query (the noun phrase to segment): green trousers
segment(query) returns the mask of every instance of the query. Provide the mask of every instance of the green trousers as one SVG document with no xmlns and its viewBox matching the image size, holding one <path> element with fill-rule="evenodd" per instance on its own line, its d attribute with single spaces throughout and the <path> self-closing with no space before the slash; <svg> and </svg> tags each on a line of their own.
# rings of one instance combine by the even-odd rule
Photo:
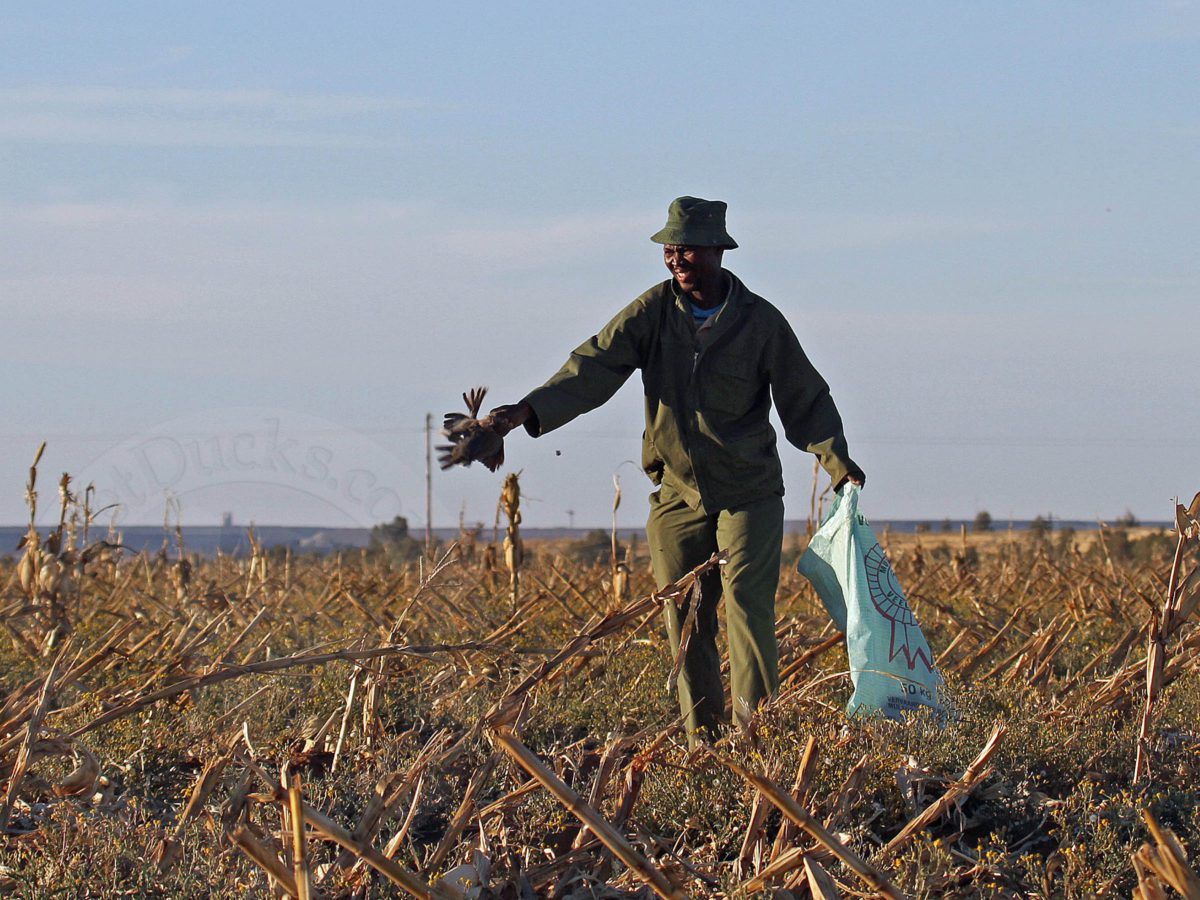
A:
<svg viewBox="0 0 1200 900">
<path fill-rule="evenodd" d="M 699 736 L 715 737 L 724 713 L 724 697 L 717 644 L 719 600 L 724 597 L 729 651 L 733 716 L 740 722 L 747 721 L 760 701 L 778 688 L 778 654 L 775 633 L 775 598 L 779 580 L 784 512 L 782 496 L 774 495 L 744 505 L 712 513 L 697 513 L 677 494 L 666 486 L 651 495 L 647 533 L 655 579 L 661 588 L 702 563 L 719 549 L 727 552 L 728 564 L 701 579 L 696 625 L 678 679 L 679 702 L 686 719 L 690 744 Z M 690 606 L 668 603 L 664 611 L 673 658 L 678 653 L 682 626 Z"/>
</svg>

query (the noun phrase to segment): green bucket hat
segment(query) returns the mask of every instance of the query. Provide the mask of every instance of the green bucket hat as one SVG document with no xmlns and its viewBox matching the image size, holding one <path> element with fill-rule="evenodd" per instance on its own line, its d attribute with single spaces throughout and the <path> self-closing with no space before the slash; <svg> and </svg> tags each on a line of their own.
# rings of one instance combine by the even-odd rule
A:
<svg viewBox="0 0 1200 900">
<path fill-rule="evenodd" d="M 666 226 L 652 236 L 650 240 L 664 245 L 703 246 L 733 249 L 739 245 L 726 232 L 725 219 L 727 204 L 722 201 L 713 201 L 686 196 L 675 199 L 670 205 Z"/>
</svg>

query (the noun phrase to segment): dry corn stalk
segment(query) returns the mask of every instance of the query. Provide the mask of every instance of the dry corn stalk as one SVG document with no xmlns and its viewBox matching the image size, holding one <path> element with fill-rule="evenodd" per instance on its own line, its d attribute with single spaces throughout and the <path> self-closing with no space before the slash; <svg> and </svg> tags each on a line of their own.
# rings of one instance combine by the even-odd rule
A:
<svg viewBox="0 0 1200 900">
<path fill-rule="evenodd" d="M 292 831 L 293 872 L 299 900 L 311 900 L 312 877 L 308 867 L 304 819 L 302 809 L 302 797 L 300 776 L 293 772 L 287 793 L 288 805 Z"/>
<path fill-rule="evenodd" d="M 1161 609 L 1151 608 L 1146 665 L 1146 696 L 1141 718 L 1133 778 L 1135 783 L 1150 775 L 1150 753 L 1155 704 L 1164 686 L 1164 669 L 1168 655 L 1168 643 L 1200 600 L 1200 581 L 1190 590 L 1185 590 L 1195 579 L 1200 566 L 1181 579 L 1181 571 L 1186 549 L 1200 545 L 1200 492 L 1187 509 L 1178 503 L 1176 512 L 1177 544 L 1165 598 Z"/>
<path fill-rule="evenodd" d="M 560 779 L 514 736 L 508 727 L 502 726 L 491 731 L 493 740 L 588 828 L 627 866 L 661 897 L 671 900 L 684 900 L 687 895 L 644 857 L 601 815 Z"/>
<path fill-rule="evenodd" d="M 394 858 L 408 835 L 423 795 L 425 780 L 423 771 L 418 778 L 412 792 L 412 797 L 409 808 L 401 827 L 386 844 L 383 855 L 389 859 Z M 364 860 L 355 865 L 361 866 L 365 865 Z"/>
<path fill-rule="evenodd" d="M 336 772 L 344 744 L 347 732 L 359 678 L 364 671 L 362 667 L 356 666 L 349 684 L 345 706 L 330 768 L 331 773 Z"/>
<path fill-rule="evenodd" d="M 520 533 L 521 514 L 520 509 L 519 473 L 511 473 L 506 476 L 500 499 L 500 505 L 507 520 L 507 525 L 503 547 L 505 562 L 509 572 L 509 584 L 512 606 L 515 612 L 518 605 L 521 569 L 524 557 L 524 548 Z"/>
<path fill-rule="evenodd" d="M 795 660 L 786 666 L 780 673 L 780 681 L 783 685 L 790 680 L 819 656 L 843 642 L 845 638 L 844 632 L 836 631 L 834 633 L 815 646 L 808 649 Z"/>
<path fill-rule="evenodd" d="M 695 632 L 698 614 L 703 602 L 702 583 L 701 579 L 695 579 L 692 584 L 691 590 L 682 598 L 687 605 L 687 610 L 680 628 L 680 636 L 678 649 L 666 682 L 666 690 L 670 692 L 676 683 L 687 656 L 692 638 Z"/>
<path fill-rule="evenodd" d="M 160 871 L 167 872 L 178 860 L 182 850 L 182 840 L 187 823 L 198 815 L 204 804 L 217 785 L 221 776 L 232 757 L 232 747 L 230 751 L 207 763 L 195 783 L 184 810 L 180 815 L 172 834 L 164 839 L 157 849 L 156 856 Z"/>
<path fill-rule="evenodd" d="M 890 858 L 918 832 L 939 819 L 957 802 L 968 795 L 975 786 L 989 775 L 992 770 L 987 765 L 998 746 L 1006 731 L 1003 723 L 997 722 L 983 748 L 977 757 L 967 769 L 961 779 L 950 786 L 946 792 L 906 825 L 884 848 L 879 854 L 878 859 L 884 861 Z"/>
<path fill-rule="evenodd" d="M 790 794 L 796 798 L 802 807 L 806 805 L 808 790 L 816 768 L 816 737 L 810 734 L 807 740 Z M 780 826 L 772 848 L 771 860 L 778 859 L 784 848 L 793 842 L 796 834 L 796 825 L 786 819 Z"/>
<path fill-rule="evenodd" d="M 1156 874 L 1143 861 L 1140 853 L 1135 853 L 1132 857 L 1132 863 L 1138 879 L 1138 885 L 1131 895 L 1132 900 L 1168 900 L 1168 896 Z"/>
<path fill-rule="evenodd" d="M 871 889 L 892 900 L 902 900 L 905 895 L 896 888 L 882 871 L 864 860 L 829 831 L 816 819 L 799 805 L 794 798 L 771 780 L 723 757 L 707 746 L 706 751 L 718 761 L 746 780 L 776 806 L 781 812 L 821 845 L 827 849 L 860 877 Z"/>
<path fill-rule="evenodd" d="M 25 551 L 18 566 L 18 576 L 21 587 L 25 594 L 33 600 L 37 595 L 37 576 L 40 566 L 40 537 L 36 527 L 37 505 L 38 495 L 36 490 L 37 476 L 37 467 L 47 445 L 43 442 L 37 451 L 29 472 L 25 494 L 26 503 L 30 511 L 30 521 L 26 536 L 21 545 Z"/>
<path fill-rule="evenodd" d="M 87 748 L 80 743 L 61 737 L 40 741 L 35 751 L 40 751 L 50 755 L 70 755 L 74 758 L 76 765 L 67 776 L 52 787 L 57 797 L 89 796 L 93 793 L 100 776 L 101 769 L 99 759 Z"/>
<path fill-rule="evenodd" d="M 64 472 L 59 484 L 60 500 L 59 526 L 42 541 L 36 526 L 38 499 L 37 484 L 38 466 L 47 445 L 43 442 L 39 447 L 29 471 L 25 495 L 30 514 L 28 529 L 17 548 L 25 550 L 17 568 L 17 579 L 22 591 L 32 603 L 40 627 L 43 631 L 40 648 L 43 655 L 48 655 L 71 630 L 68 605 L 76 590 L 81 558 L 66 532 L 68 513 L 75 504 L 75 497 L 70 491 L 70 475 Z"/>
<path fill-rule="evenodd" d="M 809 856 L 804 856 L 804 865 L 807 884 L 814 900 L 838 900 L 841 896 L 833 879 L 821 866 L 821 865 Z"/>
<path fill-rule="evenodd" d="M 764 832 L 764 828 L 769 810 L 769 803 L 762 794 L 756 793 L 752 805 L 749 819 L 735 866 L 735 870 L 740 877 L 745 877 L 749 872 L 760 870 Z"/>
<path fill-rule="evenodd" d="M 399 832 L 383 851 L 385 856 L 392 858 L 406 835 L 416 813 L 421 797 L 424 774 L 434 758 L 445 747 L 449 735 L 444 731 L 439 731 L 426 742 L 402 780 L 398 774 L 386 776 L 377 783 L 375 791 L 354 830 L 353 837 L 361 843 L 370 843 L 384 822 L 407 796 L 411 796 L 410 809 Z M 344 850 L 334 864 L 343 869 L 350 864 L 352 854 Z M 362 869 L 366 864 L 361 862 L 355 866 Z"/>
<path fill-rule="evenodd" d="M 377 850 L 371 844 L 358 840 L 350 831 L 300 800 L 297 822 L 307 822 L 317 833 L 347 850 L 413 896 L 438 900 L 460 900 L 461 892 L 448 885 L 430 885 L 417 875 L 401 866 Z M 268 788 L 267 799 L 274 802 L 289 802 L 288 792 L 255 763 L 247 760 L 246 765 Z M 291 892 L 295 897 L 297 890 L 293 875 L 279 864 L 291 885 Z"/>
<path fill-rule="evenodd" d="M 513 723 L 529 692 L 537 685 L 551 676 L 562 664 L 586 650 L 593 642 L 623 629 L 629 625 L 661 610 L 664 603 L 671 602 L 687 593 L 704 573 L 726 561 L 723 553 L 717 553 L 688 573 L 660 590 L 624 608 L 606 614 L 590 629 L 577 635 L 565 644 L 559 652 L 539 665 L 534 671 L 497 701 L 485 717 L 489 727 Z"/>
<path fill-rule="evenodd" d="M 619 477 L 615 472 L 613 476 L 614 496 L 612 507 L 612 524 L 610 536 L 610 574 L 612 593 L 612 602 L 614 606 L 619 606 L 625 599 L 623 595 L 623 586 L 619 584 L 619 568 L 617 528 L 617 514 L 621 501 L 621 490 Z"/>
<path fill-rule="evenodd" d="M 227 680 L 257 673 L 273 672 L 295 667 L 321 665 L 337 660 L 353 661 L 406 656 L 422 658 L 440 654 L 468 650 L 502 651 L 504 648 L 478 642 L 468 642 L 460 644 L 450 644 L 379 647 L 361 650 L 345 650 L 322 654 L 305 651 L 294 655 L 265 660 L 255 663 L 225 667 L 206 674 L 184 677 L 160 689 L 146 692 L 106 712 L 70 733 L 69 737 L 76 737 L 166 699 Z M 9 748 L 7 742 L 0 745 L 0 754 Z"/>
<path fill-rule="evenodd" d="M 274 850 L 257 837 L 247 825 L 238 825 L 226 834 L 229 840 L 267 873 L 270 878 L 292 897 L 298 897 L 298 891 L 293 874 Z"/>
<path fill-rule="evenodd" d="M 307 805 L 302 805 L 303 818 L 319 833 L 360 857 L 370 866 L 415 897 L 430 898 L 459 898 L 461 893 L 446 885 L 430 886 L 418 876 L 386 857 L 370 845 L 356 841 L 352 834 L 332 820 Z"/>
<path fill-rule="evenodd" d="M 3 806 L 0 810 L 0 833 L 7 830 L 12 809 L 29 766 L 32 762 L 34 749 L 39 737 L 44 719 L 52 702 L 60 664 L 68 648 L 64 646 L 52 664 L 36 706 L 25 725 L 25 731 L 16 760 L 8 776 L 8 783 Z"/>
<path fill-rule="evenodd" d="M 761 891 L 777 879 L 783 879 L 787 888 L 793 888 L 806 878 L 806 873 L 796 871 L 804 869 L 808 860 L 830 862 L 837 858 L 825 848 L 819 845 L 812 846 L 796 846 L 782 853 L 756 876 L 742 883 L 739 887 L 748 894 L 754 894 Z"/>
<path fill-rule="evenodd" d="M 428 870 L 439 870 L 457 843 L 471 816 L 476 810 L 476 799 L 484 788 L 493 769 L 502 757 L 497 753 L 493 753 L 472 776 L 449 826 L 443 836 L 432 856 L 426 864 Z"/>
<path fill-rule="evenodd" d="M 1143 810 L 1143 816 L 1154 843 L 1144 843 L 1134 855 L 1133 860 L 1139 879 L 1139 887 L 1134 896 L 1147 898 L 1162 896 L 1161 888 L 1150 879 L 1160 879 L 1189 900 L 1200 897 L 1200 879 L 1190 866 L 1185 852 L 1172 831 L 1161 827 L 1149 810 Z"/>
</svg>

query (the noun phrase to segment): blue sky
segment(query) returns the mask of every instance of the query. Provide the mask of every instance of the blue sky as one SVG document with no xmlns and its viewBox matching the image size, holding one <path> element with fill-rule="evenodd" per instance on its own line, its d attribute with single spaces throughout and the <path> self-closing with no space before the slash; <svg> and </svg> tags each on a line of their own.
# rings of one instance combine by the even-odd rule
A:
<svg viewBox="0 0 1200 900">
<path fill-rule="evenodd" d="M 0 437 L 0 521 L 20 521 L 25 470 L 39 439 L 48 438 L 45 484 L 65 469 L 105 483 L 130 479 L 139 449 L 175 440 L 172 462 L 142 463 L 143 490 L 122 495 L 128 521 L 159 521 L 169 491 L 189 523 L 209 523 L 227 509 L 240 521 L 359 525 L 384 508 L 346 500 L 346 472 L 367 472 L 413 523 L 424 522 L 422 417 L 454 407 L 460 390 L 486 382 L 496 402 L 518 400 L 631 298 L 666 275 L 650 235 L 677 194 L 725 198 L 737 249 L 726 265 L 787 313 L 842 409 L 853 454 L 870 474 L 863 509 L 873 517 L 1034 516 L 1168 518 L 1171 498 L 1200 488 L 1195 355 L 1200 233 L 1200 7 L 1195 3 L 936 3 L 904 4 L 355 4 L 48 3 L 9 11 L 0 32 L 0 300 L 7 338 L 0 366 L 6 389 Z M 510 440 L 510 465 L 523 470 L 529 524 L 601 524 L 608 519 L 614 470 L 622 475 L 622 523 L 641 523 L 646 484 L 636 469 L 641 406 L 635 379 L 607 406 L 540 441 Z M 303 449 L 331 459 L 343 488 L 321 497 L 283 457 L 257 459 L 236 476 L 181 450 L 188 443 L 265 448 L 272 420 Z M 475 469 L 435 476 L 435 520 L 491 519 L 500 479 Z M 810 458 L 784 447 L 789 516 L 804 516 L 811 474 Z"/>
</svg>

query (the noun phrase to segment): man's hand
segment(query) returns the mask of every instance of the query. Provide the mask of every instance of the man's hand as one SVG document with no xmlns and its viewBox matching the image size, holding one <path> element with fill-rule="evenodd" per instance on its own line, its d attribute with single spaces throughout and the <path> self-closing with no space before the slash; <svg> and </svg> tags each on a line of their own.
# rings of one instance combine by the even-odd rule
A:
<svg viewBox="0 0 1200 900">
<path fill-rule="evenodd" d="M 438 447 L 440 465 L 443 470 L 459 465 L 468 466 L 477 461 L 481 462 L 491 471 L 495 472 L 504 462 L 503 434 L 497 433 L 489 419 L 480 420 L 479 411 L 487 391 L 486 387 L 478 387 L 462 394 L 468 412 L 451 411 L 445 414 L 442 434 L 452 442 Z"/>
<path fill-rule="evenodd" d="M 524 426 L 534 415 L 532 407 L 524 400 L 519 403 L 511 405 L 503 405 L 491 410 L 488 415 L 494 431 L 501 436 L 505 436 L 514 429 Z"/>
<path fill-rule="evenodd" d="M 859 472 L 847 474 L 842 480 L 840 480 L 833 490 L 839 491 L 847 482 L 851 483 L 859 487 L 863 487 L 865 480 L 865 474 Z"/>
</svg>

